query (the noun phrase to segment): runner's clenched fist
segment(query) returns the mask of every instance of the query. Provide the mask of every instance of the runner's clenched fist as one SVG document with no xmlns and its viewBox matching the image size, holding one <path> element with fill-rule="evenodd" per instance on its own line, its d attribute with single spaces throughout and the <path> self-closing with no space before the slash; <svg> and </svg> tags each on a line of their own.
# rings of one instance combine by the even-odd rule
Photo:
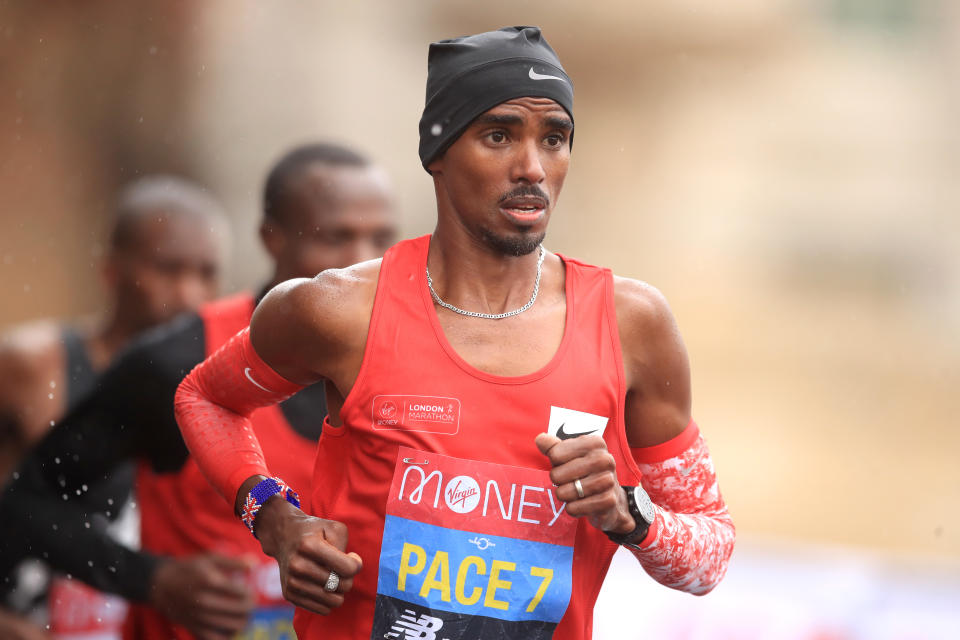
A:
<svg viewBox="0 0 960 640">
<path fill-rule="evenodd" d="M 602 437 L 594 435 L 581 436 L 562 441 L 554 436 L 544 433 L 537 435 L 535 442 L 539 450 L 549 459 L 552 466 L 550 473 L 551 480 L 556 487 L 556 496 L 567 504 L 567 513 L 574 517 L 586 517 L 592 525 L 605 532 L 624 533 L 634 530 L 636 524 L 629 512 L 626 496 L 617 478 L 615 458 L 609 453 Z"/>
</svg>

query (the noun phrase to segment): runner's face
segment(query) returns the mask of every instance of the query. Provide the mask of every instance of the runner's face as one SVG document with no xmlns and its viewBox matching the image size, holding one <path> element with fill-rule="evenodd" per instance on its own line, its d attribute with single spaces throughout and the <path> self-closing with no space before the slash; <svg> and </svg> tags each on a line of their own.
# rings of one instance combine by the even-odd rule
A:
<svg viewBox="0 0 960 640">
<path fill-rule="evenodd" d="M 121 317 L 131 318 L 139 329 L 159 324 L 185 311 L 194 310 L 217 295 L 222 264 L 222 231 L 219 220 L 190 214 L 160 212 L 146 216 L 131 247 L 120 250 L 112 256 L 108 270 L 114 285 Z"/>
<path fill-rule="evenodd" d="M 468 233 L 499 253 L 507 255 L 521 255 L 532 252 L 543 239 L 549 219 L 558 199 L 570 162 L 570 137 L 574 125 L 566 111 L 555 101 L 543 98 L 519 98 L 502 103 L 479 116 L 441 157 L 429 166 L 438 186 L 438 204 L 441 216 L 450 214 Z"/>
<path fill-rule="evenodd" d="M 279 223 L 270 224 L 266 235 L 277 235 L 266 242 L 277 263 L 278 275 L 285 278 L 311 277 L 329 268 L 342 268 L 363 261 L 378 258 L 397 240 L 397 222 L 392 190 L 384 173 L 375 167 L 331 167 L 318 164 L 307 168 L 295 179 Z"/>
</svg>

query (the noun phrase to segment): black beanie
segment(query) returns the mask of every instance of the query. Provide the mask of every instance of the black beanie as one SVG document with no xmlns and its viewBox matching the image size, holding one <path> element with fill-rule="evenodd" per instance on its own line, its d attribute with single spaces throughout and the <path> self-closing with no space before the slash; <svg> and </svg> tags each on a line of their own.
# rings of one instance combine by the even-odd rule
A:
<svg viewBox="0 0 960 640">
<path fill-rule="evenodd" d="M 502 102 L 521 97 L 540 97 L 554 99 L 573 118 L 573 87 L 556 54 L 543 37 L 538 27 L 515 26 L 484 33 L 434 42 L 429 49 L 425 107 L 419 125 L 419 156 L 425 169 L 457 139 L 476 117 Z"/>
</svg>

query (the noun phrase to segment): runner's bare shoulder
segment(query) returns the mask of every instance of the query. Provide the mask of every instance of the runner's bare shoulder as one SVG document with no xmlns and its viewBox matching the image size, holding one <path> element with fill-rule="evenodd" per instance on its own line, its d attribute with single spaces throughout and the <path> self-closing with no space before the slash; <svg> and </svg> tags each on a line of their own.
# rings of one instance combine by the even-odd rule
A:
<svg viewBox="0 0 960 640">
<path fill-rule="evenodd" d="M 64 370 L 65 354 L 62 338 L 62 329 L 56 322 L 43 320 L 10 329 L 0 335 L 0 442 L 0 448 L 8 456 L 38 440 L 63 410 L 66 394 Z M 6 471 L 0 470 L 0 484 Z"/>
<path fill-rule="evenodd" d="M 296 382 L 306 383 L 321 378 L 334 378 L 342 362 L 363 351 L 375 296 L 381 260 L 376 259 L 341 269 L 329 269 L 314 277 L 290 280 L 275 287 L 258 306 L 251 321 L 251 339 L 258 354 L 278 372 Z"/>
<path fill-rule="evenodd" d="M 691 399 L 689 362 L 686 349 L 674 316 L 663 294 L 654 287 L 644 282 L 628 278 L 614 277 L 614 298 L 628 392 L 626 412 L 627 433 L 631 446 L 648 446 L 665 441 L 683 429 L 689 420 Z"/>
<path fill-rule="evenodd" d="M 614 276 L 614 298 L 621 341 L 625 350 L 634 345 L 648 344 L 652 339 L 669 342 L 673 339 L 679 339 L 679 333 L 671 310 L 664 295 L 655 287 L 645 282 L 630 278 Z"/>
<path fill-rule="evenodd" d="M 0 382 L 5 387 L 13 385 L 21 389 L 25 386 L 41 381 L 47 385 L 51 379 L 60 382 L 63 356 L 62 330 L 57 323 L 47 320 L 42 320 L 11 328 L 0 335 Z"/>
<path fill-rule="evenodd" d="M 677 323 L 664 295 L 650 284 L 634 279 L 614 276 L 614 298 L 622 351 L 628 378 L 632 376 L 645 384 L 662 385 L 678 385 L 686 388 L 689 384 L 689 367 L 687 353 Z"/>
</svg>

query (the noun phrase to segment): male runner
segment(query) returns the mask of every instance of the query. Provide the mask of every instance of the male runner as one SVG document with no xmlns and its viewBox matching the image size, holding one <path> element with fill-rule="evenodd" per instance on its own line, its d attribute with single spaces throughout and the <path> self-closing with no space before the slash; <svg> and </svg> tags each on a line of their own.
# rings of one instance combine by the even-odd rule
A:
<svg viewBox="0 0 960 640">
<path fill-rule="evenodd" d="M 96 376 L 132 336 L 183 311 L 197 308 L 216 294 L 224 254 L 221 235 L 226 226 L 221 206 L 200 187 L 177 177 L 147 176 L 127 186 L 119 195 L 103 271 L 110 305 L 103 319 L 71 326 L 47 321 L 14 328 L 0 338 L 0 485 L 4 485 L 23 454 L 70 408 L 94 387 Z M 31 610 L 47 590 L 29 588 L 30 579 L 18 580 L 20 574 L 44 580 L 36 565 L 28 564 L 15 571 L 26 550 L 10 547 L 13 523 L 5 522 L 0 542 L 4 562 L 0 563 L 0 600 L 7 609 L 0 612 L 0 637 L 31 633 L 27 622 L 13 613 Z M 82 498 L 87 505 L 109 510 L 108 500 L 117 504 L 112 510 L 115 516 L 129 493 L 132 480 L 132 468 L 120 469 Z M 64 594 L 64 581 L 57 579 L 47 613 L 55 620 L 67 609 L 82 606 L 101 616 L 108 601 L 91 592 Z"/>
<path fill-rule="evenodd" d="M 129 458 L 141 459 L 136 485 L 142 520 L 142 553 L 132 553 L 104 538 L 78 555 L 69 541 L 61 537 L 52 551 L 61 562 L 69 562 L 74 576 L 142 604 L 132 605 L 125 636 L 133 638 L 192 638 L 223 638 L 245 629 L 245 638 L 292 638 L 292 607 L 282 599 L 275 561 L 262 555 L 255 540 L 236 524 L 230 506 L 219 499 L 188 456 L 172 411 L 174 390 L 187 372 L 248 323 L 256 302 L 249 293 L 218 300 L 143 337 L 105 373 L 95 393 L 64 420 L 40 447 L 37 455 L 48 463 L 40 487 L 18 487 L 23 507 L 36 511 L 36 492 L 45 492 L 48 505 L 59 492 L 91 482 L 97 474 Z M 275 265 L 269 287 L 289 279 L 381 256 L 396 238 L 396 220 L 392 192 L 382 171 L 352 150 L 328 143 L 295 148 L 277 163 L 266 180 L 261 238 Z M 255 431 L 274 445 L 266 454 L 272 463 L 303 483 L 309 482 L 314 448 L 327 409 L 321 384 L 253 417 Z M 213 550 L 239 560 L 228 561 L 211 556 L 202 564 L 194 554 Z M 69 452 L 80 456 L 77 464 L 63 463 Z M 38 516 L 49 528 L 50 517 Z M 235 577 L 250 574 L 237 585 Z"/>
<path fill-rule="evenodd" d="M 177 393 L 177 417 L 197 464 L 257 536 L 265 553 L 277 558 L 286 597 L 298 606 L 295 627 L 300 638 L 590 638 L 593 606 L 616 545 L 628 546 L 649 574 L 665 585 L 701 595 L 722 578 L 734 542 L 734 528 L 718 490 L 709 454 L 690 416 L 689 361 L 664 297 L 651 287 L 546 251 L 540 245 L 568 169 L 573 130 L 571 81 L 536 27 L 515 27 L 431 44 L 426 104 L 420 126 L 420 158 L 434 181 L 439 219 L 433 235 L 399 243 L 382 259 L 280 285 L 264 299 L 250 325 L 188 376 Z M 265 463 L 246 415 L 322 378 L 326 380 L 329 410 L 304 511 L 297 509 L 296 486 Z"/>
<path fill-rule="evenodd" d="M 114 224 L 103 268 L 110 308 L 101 321 L 74 326 L 51 322 L 39 322 L 12 329 L 0 337 L 0 439 L 0 481 L 5 481 L 21 456 L 47 432 L 51 422 L 63 415 L 69 404 L 93 386 L 93 373 L 101 371 L 124 344 L 137 333 L 168 320 L 184 310 L 194 309 L 215 295 L 222 258 L 217 233 L 223 231 L 224 220 L 220 205 L 198 186 L 176 177 L 148 176 L 128 185 L 118 197 Z"/>
</svg>

